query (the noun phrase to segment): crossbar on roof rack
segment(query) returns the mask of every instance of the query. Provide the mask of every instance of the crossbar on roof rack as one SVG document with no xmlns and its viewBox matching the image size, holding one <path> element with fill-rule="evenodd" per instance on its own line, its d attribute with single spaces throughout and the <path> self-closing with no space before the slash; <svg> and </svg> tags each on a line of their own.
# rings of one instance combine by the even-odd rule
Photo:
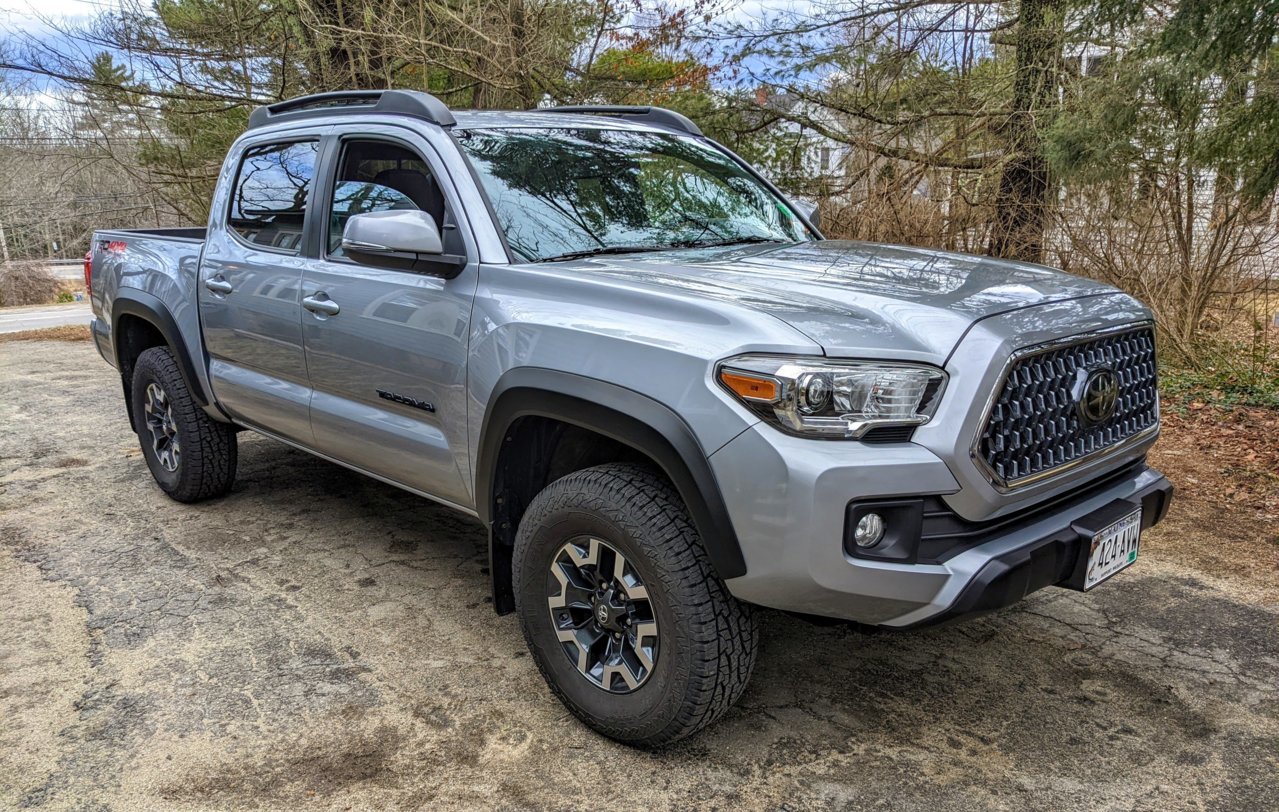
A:
<svg viewBox="0 0 1279 812">
<path fill-rule="evenodd" d="M 606 116 L 611 116 L 653 124 L 699 136 L 704 135 L 696 124 L 684 115 L 665 108 L 648 106 L 606 105 L 569 105 L 533 109 L 527 112 L 540 113 L 565 113 Z"/>
</svg>

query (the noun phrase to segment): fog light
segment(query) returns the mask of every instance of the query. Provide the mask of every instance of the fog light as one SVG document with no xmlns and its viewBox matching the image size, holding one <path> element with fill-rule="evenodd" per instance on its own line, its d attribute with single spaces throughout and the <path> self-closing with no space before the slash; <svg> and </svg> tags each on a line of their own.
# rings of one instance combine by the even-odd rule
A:
<svg viewBox="0 0 1279 812">
<path fill-rule="evenodd" d="M 873 547 L 881 541 L 884 535 L 885 523 L 882 517 L 876 513 L 868 513 L 861 517 L 855 528 L 854 539 L 857 546 L 865 548 Z"/>
</svg>

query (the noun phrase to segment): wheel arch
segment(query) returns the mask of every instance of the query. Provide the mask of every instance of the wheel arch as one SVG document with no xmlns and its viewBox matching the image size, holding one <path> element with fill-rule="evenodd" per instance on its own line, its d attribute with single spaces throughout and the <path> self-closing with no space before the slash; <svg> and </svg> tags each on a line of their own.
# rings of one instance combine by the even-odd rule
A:
<svg viewBox="0 0 1279 812">
<path fill-rule="evenodd" d="M 575 374 L 541 368 L 515 368 L 504 373 L 491 393 L 480 436 L 475 479 L 476 512 L 489 531 L 489 563 L 495 609 L 503 614 L 514 609 L 511 588 L 510 553 L 518 523 L 527 505 L 504 497 L 507 472 L 503 453 L 515 438 L 514 430 L 527 418 L 545 419 L 592 433 L 633 452 L 659 469 L 672 483 L 687 508 L 718 577 L 726 579 L 746 574 L 746 565 L 724 501 L 706 454 L 688 424 L 667 406 L 647 396 L 621 386 Z"/>
<path fill-rule="evenodd" d="M 188 348 L 172 315 L 160 299 L 144 291 L 121 288 L 112 303 L 111 314 L 112 352 L 121 375 L 129 416 L 132 422 L 132 404 L 129 391 L 134 365 L 138 356 L 145 350 L 155 346 L 166 346 L 173 353 L 184 381 L 192 396 L 201 407 L 209 407 L 213 402 L 196 370 Z"/>
</svg>

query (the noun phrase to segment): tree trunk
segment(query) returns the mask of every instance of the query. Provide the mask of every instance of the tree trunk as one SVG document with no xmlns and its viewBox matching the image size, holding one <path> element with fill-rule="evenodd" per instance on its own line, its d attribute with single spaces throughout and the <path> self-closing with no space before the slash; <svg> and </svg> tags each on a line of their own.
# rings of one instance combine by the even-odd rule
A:
<svg viewBox="0 0 1279 812">
<path fill-rule="evenodd" d="M 994 220 L 987 253 L 992 256 L 1037 262 L 1042 260 L 1051 198 L 1051 181 L 1042 138 L 1043 117 L 1056 105 L 1058 82 L 1064 35 L 1064 12 L 1062 0 L 1021 0 L 1016 39 L 1013 110 L 1002 128 L 1007 152 L 995 201 Z"/>
<path fill-rule="evenodd" d="M 516 109 L 524 109 L 536 106 L 532 76 L 526 61 L 527 43 L 526 20 L 526 9 L 524 0 L 511 0 L 509 9 L 511 32 L 511 41 L 514 53 L 513 64 L 517 66 L 516 86 Z"/>
</svg>

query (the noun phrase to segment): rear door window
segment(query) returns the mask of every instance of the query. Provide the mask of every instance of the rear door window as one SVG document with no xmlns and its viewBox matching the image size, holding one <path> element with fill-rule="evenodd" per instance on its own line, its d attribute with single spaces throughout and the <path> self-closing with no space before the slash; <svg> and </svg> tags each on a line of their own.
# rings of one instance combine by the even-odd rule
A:
<svg viewBox="0 0 1279 812">
<path fill-rule="evenodd" d="M 252 244 L 287 253 L 298 253 L 301 247 L 307 203 L 314 176 L 318 152 L 318 141 L 307 141 L 249 147 L 244 152 L 234 188 L 228 220 L 230 228 L 243 239 Z"/>
</svg>

